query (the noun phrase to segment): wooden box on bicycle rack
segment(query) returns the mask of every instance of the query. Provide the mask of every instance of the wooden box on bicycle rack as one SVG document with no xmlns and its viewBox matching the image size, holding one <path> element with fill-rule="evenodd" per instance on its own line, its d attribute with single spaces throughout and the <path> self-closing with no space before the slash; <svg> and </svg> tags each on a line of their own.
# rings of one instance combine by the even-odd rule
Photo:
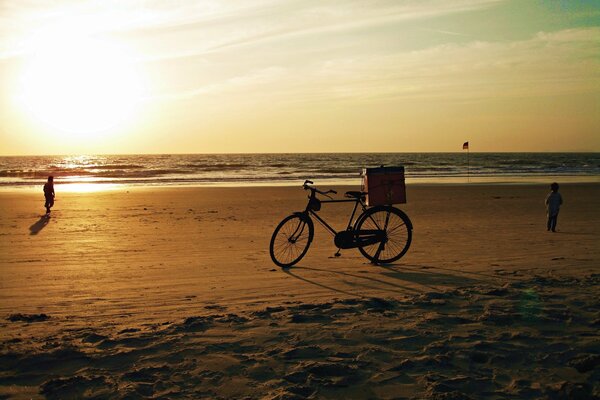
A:
<svg viewBox="0 0 600 400">
<path fill-rule="evenodd" d="M 406 203 L 406 191 L 405 184 L 404 167 L 379 167 L 375 168 L 363 168 L 363 191 L 367 192 L 367 206 L 373 206 Z"/>
</svg>

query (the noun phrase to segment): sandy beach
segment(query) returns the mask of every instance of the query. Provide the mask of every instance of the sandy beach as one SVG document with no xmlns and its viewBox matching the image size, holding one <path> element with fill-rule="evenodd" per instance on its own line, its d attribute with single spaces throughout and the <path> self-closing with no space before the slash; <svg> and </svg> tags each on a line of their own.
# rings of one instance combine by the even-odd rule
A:
<svg viewBox="0 0 600 400">
<path fill-rule="evenodd" d="M 600 398 L 600 184 L 563 184 L 560 189 L 565 201 L 558 220 L 558 233 L 546 232 L 544 200 L 548 185 L 409 185 L 407 204 L 400 206 L 414 222 L 413 243 L 407 255 L 392 265 L 373 266 L 356 250 L 346 250 L 336 259 L 332 236 L 317 225 L 315 239 L 306 257 L 296 266 L 283 270 L 270 261 L 268 246 L 273 229 L 287 214 L 304 209 L 307 194 L 299 187 L 243 187 L 131 188 L 89 193 L 66 193 L 58 183 L 56 203 L 49 220 L 43 219 L 43 193 L 23 191 L 0 191 L 0 398 L 248 398 L 291 399 L 314 398 L 475 399 Z M 324 206 L 321 215 L 340 229 L 345 228 L 348 206 Z M 336 187 L 339 193 L 359 187 Z"/>
</svg>

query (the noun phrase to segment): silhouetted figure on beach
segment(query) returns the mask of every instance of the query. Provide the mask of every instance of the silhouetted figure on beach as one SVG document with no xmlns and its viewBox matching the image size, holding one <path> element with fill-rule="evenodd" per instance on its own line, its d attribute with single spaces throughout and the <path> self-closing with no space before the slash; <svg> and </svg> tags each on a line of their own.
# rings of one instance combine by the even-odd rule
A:
<svg viewBox="0 0 600 400">
<path fill-rule="evenodd" d="M 49 176 L 47 182 L 44 186 L 45 205 L 46 209 L 46 214 L 49 214 L 51 212 L 51 208 L 54 204 L 55 193 L 54 191 L 53 180 L 53 176 Z"/>
<path fill-rule="evenodd" d="M 551 191 L 546 198 L 545 202 L 547 209 L 547 214 L 548 218 L 547 225 L 547 230 L 554 232 L 556 231 L 557 219 L 560 207 L 563 201 L 560 193 L 558 193 L 559 185 L 555 182 L 551 184 Z"/>
</svg>

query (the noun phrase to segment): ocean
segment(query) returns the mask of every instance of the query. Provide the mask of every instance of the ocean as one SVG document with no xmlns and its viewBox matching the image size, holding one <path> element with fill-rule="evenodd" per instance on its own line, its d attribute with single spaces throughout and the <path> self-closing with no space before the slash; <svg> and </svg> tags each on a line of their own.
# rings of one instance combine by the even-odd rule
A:
<svg viewBox="0 0 600 400">
<path fill-rule="evenodd" d="M 124 185 L 141 186 L 199 185 L 240 186 L 265 185 L 300 185 L 306 178 L 318 183 L 359 185 L 363 167 L 392 166 L 404 166 L 407 183 L 518 183 L 558 181 L 563 182 L 600 182 L 600 153 L 463 153 L 368 153 L 248 154 L 86 155 L 78 156 L 26 156 L 0 157 L 0 188 L 7 188 L 39 186 L 49 175 L 54 175 L 56 185 L 71 184 Z"/>
</svg>

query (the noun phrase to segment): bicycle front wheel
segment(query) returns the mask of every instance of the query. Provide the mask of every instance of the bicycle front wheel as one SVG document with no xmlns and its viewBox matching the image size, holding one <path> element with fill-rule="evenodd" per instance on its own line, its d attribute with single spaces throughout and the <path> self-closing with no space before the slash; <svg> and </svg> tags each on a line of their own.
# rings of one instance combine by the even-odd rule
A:
<svg viewBox="0 0 600 400">
<path fill-rule="evenodd" d="M 355 230 L 380 230 L 385 232 L 385 238 L 383 241 L 358 248 L 361 253 L 373 263 L 391 263 L 401 258 L 408 250 L 410 246 L 412 238 L 412 224 L 407 215 L 395 207 L 387 206 L 380 206 L 369 209 L 358 218 L 356 225 Z"/>
<path fill-rule="evenodd" d="M 301 214 L 295 214 L 287 217 L 277 226 L 272 236 L 270 243 L 270 252 L 271 258 L 275 264 L 281 267 L 288 267 L 292 266 L 301 260 L 308 250 L 313 238 L 314 231 L 314 227 L 310 218 Z"/>
</svg>

